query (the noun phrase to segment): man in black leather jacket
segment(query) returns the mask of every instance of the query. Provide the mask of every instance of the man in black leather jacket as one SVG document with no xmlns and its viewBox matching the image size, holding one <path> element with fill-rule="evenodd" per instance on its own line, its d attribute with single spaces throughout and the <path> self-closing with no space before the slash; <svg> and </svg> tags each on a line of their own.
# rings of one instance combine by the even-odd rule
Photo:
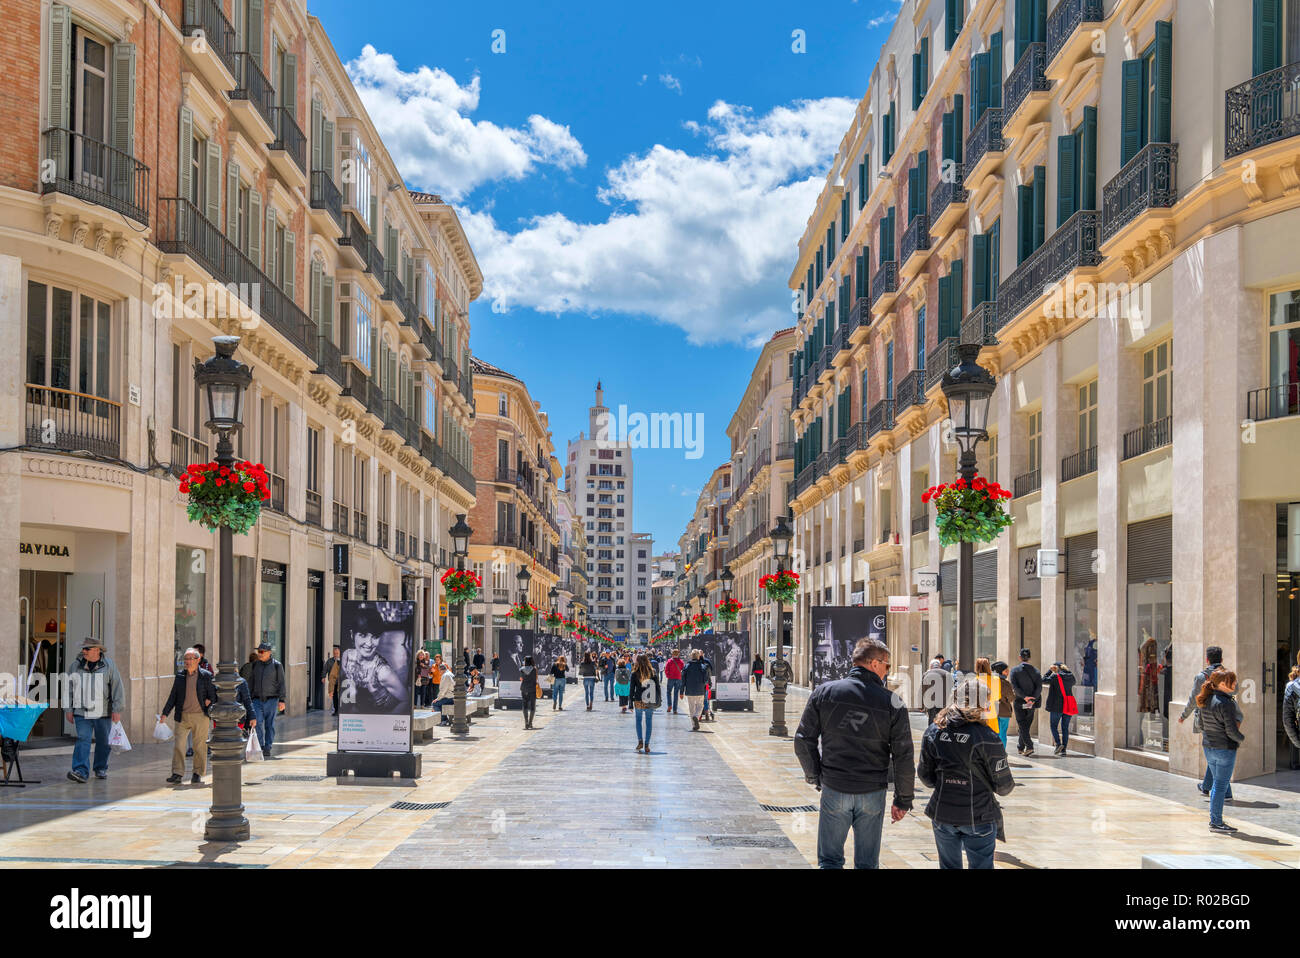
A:
<svg viewBox="0 0 1300 958">
<path fill-rule="evenodd" d="M 1031 654 L 1028 648 L 1020 650 L 1020 663 L 1011 669 L 1009 676 L 1013 694 L 1013 712 L 1018 726 L 1018 754 L 1033 755 L 1033 742 L 1031 730 L 1035 709 L 1039 708 L 1042 685 L 1042 675 L 1029 661 Z"/>
<path fill-rule="evenodd" d="M 869 637 L 855 643 L 852 669 L 846 678 L 825 683 L 811 693 L 794 737 L 794 746 L 808 782 L 821 790 L 818 843 L 819 868 L 843 868 L 845 842 L 850 825 L 854 832 L 854 868 L 878 868 L 889 769 L 892 762 L 895 790 L 890 820 L 900 821 L 912 807 L 914 794 L 913 746 L 908 714 L 901 700 L 883 686 L 891 664 L 888 647 L 878 640 Z"/>
</svg>

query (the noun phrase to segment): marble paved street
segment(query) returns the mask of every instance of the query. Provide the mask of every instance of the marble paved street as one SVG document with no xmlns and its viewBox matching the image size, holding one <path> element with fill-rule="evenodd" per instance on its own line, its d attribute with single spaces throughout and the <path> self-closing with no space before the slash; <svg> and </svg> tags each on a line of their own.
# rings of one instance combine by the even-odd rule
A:
<svg viewBox="0 0 1300 958">
<path fill-rule="evenodd" d="M 110 779 L 79 785 L 65 780 L 71 747 L 24 751 L 24 771 L 42 783 L 25 789 L 0 789 L 0 867 L 122 868 L 205 864 L 228 867 L 808 867 L 816 864 L 817 793 L 805 784 L 789 740 L 769 737 L 770 694 L 759 695 L 754 712 L 724 712 L 701 733 L 691 733 L 689 717 L 658 712 L 651 756 L 636 753 L 633 720 L 597 695 L 596 711 L 585 712 L 580 687 L 572 687 L 563 714 L 540 702 L 536 731 L 524 731 L 519 711 L 498 711 L 474 724 L 467 741 L 440 730 L 436 741 L 420 746 L 425 769 L 420 781 L 357 785 L 324 778 L 324 755 L 333 748 L 333 720 L 321 714 L 278 722 L 280 760 L 244 766 L 245 798 L 253 839 L 240 845 L 208 845 L 201 839 L 210 786 L 167 787 L 170 746 L 147 742 L 113 758 Z M 1018 789 L 1004 802 L 1009 842 L 998 845 L 999 868 L 1138 867 L 1146 853 L 1221 854 L 1261 867 L 1300 867 L 1300 793 L 1239 783 L 1225 817 L 1243 830 L 1235 837 L 1209 835 L 1207 806 L 1190 779 L 1086 757 L 1055 758 L 1041 754 L 1031 761 L 1011 756 Z M 938 867 L 920 787 L 916 813 L 884 829 L 884 867 Z M 793 730 L 804 699 L 795 692 L 787 713 Z"/>
</svg>

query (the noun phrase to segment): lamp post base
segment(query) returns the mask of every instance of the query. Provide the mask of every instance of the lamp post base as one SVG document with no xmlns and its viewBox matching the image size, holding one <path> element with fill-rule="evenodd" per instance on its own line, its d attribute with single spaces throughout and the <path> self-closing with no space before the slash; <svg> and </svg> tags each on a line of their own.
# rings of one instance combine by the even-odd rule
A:
<svg viewBox="0 0 1300 958">
<path fill-rule="evenodd" d="M 211 712 L 215 720 L 211 743 L 213 774 L 213 799 L 204 830 L 204 839 L 208 842 L 238 842 L 250 839 L 250 824 L 244 815 L 241 781 L 244 741 L 237 724 L 243 713 L 241 705 L 223 696 Z M 203 743 L 196 741 L 195 748 L 206 747 Z"/>
<path fill-rule="evenodd" d="M 788 737 L 789 733 L 786 723 L 786 689 L 788 681 L 787 675 L 788 665 L 782 660 L 778 660 L 773 667 L 773 704 L 772 723 L 769 729 L 769 735 L 777 737 Z"/>
</svg>

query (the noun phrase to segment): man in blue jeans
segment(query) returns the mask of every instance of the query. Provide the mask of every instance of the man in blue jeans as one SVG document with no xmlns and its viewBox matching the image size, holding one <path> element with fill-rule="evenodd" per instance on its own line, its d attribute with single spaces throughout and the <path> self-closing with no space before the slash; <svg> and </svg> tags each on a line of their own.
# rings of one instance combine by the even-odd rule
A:
<svg viewBox="0 0 1300 958">
<path fill-rule="evenodd" d="M 899 822 L 913 806 L 915 772 L 910 724 L 905 704 L 883 686 L 890 667 L 889 647 L 875 638 L 864 638 L 855 643 L 852 668 L 847 678 L 824 683 L 811 693 L 794 737 L 794 746 L 808 782 L 821 791 L 818 839 L 818 864 L 823 869 L 843 868 L 845 843 L 850 827 L 854 834 L 854 868 L 878 868 L 889 767 L 893 766 L 894 786 L 891 821 Z"/>
<path fill-rule="evenodd" d="M 124 706 L 124 688 L 118 670 L 105 653 L 102 644 L 94 638 L 86 638 L 69 674 L 68 688 L 72 699 L 67 719 L 75 724 L 77 742 L 74 748 L 72 766 L 66 777 L 73 782 L 86 783 L 91 771 L 91 744 L 94 739 L 93 771 L 97 779 L 107 779 L 110 748 L 108 741 L 113 723 L 120 721 L 120 714 Z"/>
<path fill-rule="evenodd" d="M 263 641 L 256 649 L 257 661 L 252 663 L 247 680 L 253 704 L 254 716 L 257 720 L 256 731 L 264 757 L 269 760 L 273 758 L 272 750 L 274 742 L 274 723 L 276 715 L 284 708 L 285 694 L 284 671 L 281 662 L 272 658 L 272 647 Z"/>
<path fill-rule="evenodd" d="M 1206 649 L 1205 657 L 1206 667 L 1194 677 L 1191 692 L 1178 720 L 1181 725 L 1189 715 L 1193 716 L 1193 733 L 1199 735 L 1203 733 L 1200 711 L 1196 704 L 1197 697 L 1209 675 L 1217 669 L 1223 668 L 1223 656 L 1221 647 L 1211 646 Z M 1198 789 L 1204 797 L 1210 797 L 1213 778 L 1209 750 L 1202 741 L 1203 751 L 1207 760 L 1206 771 L 1202 782 L 1198 784 Z M 1232 800 L 1233 796 L 1229 782 L 1225 799 Z"/>
<path fill-rule="evenodd" d="M 670 657 L 665 664 L 664 671 L 666 677 L 667 691 L 667 713 L 676 714 L 679 700 L 682 695 L 682 674 L 685 664 L 678 649 L 673 649 Z"/>
<path fill-rule="evenodd" d="M 603 689 L 606 702 L 615 701 L 615 681 L 616 661 L 614 655 L 607 655 L 604 661 L 604 666 Z"/>
</svg>

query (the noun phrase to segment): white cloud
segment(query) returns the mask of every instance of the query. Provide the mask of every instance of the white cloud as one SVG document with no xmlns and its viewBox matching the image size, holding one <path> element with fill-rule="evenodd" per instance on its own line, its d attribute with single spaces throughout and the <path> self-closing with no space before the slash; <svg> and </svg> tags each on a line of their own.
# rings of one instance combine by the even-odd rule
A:
<svg viewBox="0 0 1300 958">
<path fill-rule="evenodd" d="M 693 342 L 722 341 L 752 342 L 793 321 L 786 284 L 798 241 L 824 181 L 825 170 L 857 105 L 852 99 L 827 98 L 792 103 L 757 117 L 746 108 L 719 101 L 709 109 L 706 121 L 686 124 L 707 142 L 698 154 L 658 145 L 611 168 L 597 197 L 612 208 L 604 222 L 576 222 L 559 212 L 533 217 L 513 231 L 482 210 L 463 212 L 462 219 L 485 275 L 486 295 L 499 310 L 521 305 L 556 315 L 571 311 L 644 315 L 682 328 Z"/>
<path fill-rule="evenodd" d="M 386 146 L 407 181 L 439 192 L 449 199 L 461 199 L 484 182 L 521 179 L 540 165 L 553 165 L 561 169 L 584 166 L 588 157 L 568 128 L 539 115 L 529 116 L 527 128 L 502 127 L 488 121 L 475 121 L 469 117 L 479 106 L 480 79 L 477 75 L 465 86 L 441 68 L 420 67 L 416 72 L 402 72 L 395 59 L 368 44 L 346 68 Z"/>
<path fill-rule="evenodd" d="M 660 83 L 668 89 L 676 91 L 680 96 L 683 92 L 680 80 L 669 73 L 660 74 L 659 79 Z"/>
<path fill-rule="evenodd" d="M 881 26 L 891 24 L 896 20 L 899 14 L 898 9 L 891 12 L 887 11 L 869 20 L 866 25 L 868 29 L 874 29 Z M 894 0 L 895 6 L 901 6 L 902 0 Z"/>
</svg>

